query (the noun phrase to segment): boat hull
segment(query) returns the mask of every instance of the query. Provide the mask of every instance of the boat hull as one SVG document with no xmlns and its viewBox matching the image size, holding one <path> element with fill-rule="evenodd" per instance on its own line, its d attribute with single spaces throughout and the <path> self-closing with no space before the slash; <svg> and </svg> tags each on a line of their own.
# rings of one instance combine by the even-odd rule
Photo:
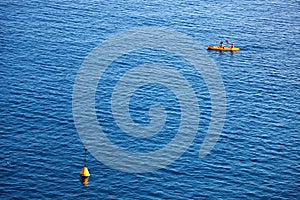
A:
<svg viewBox="0 0 300 200">
<path fill-rule="evenodd" d="M 208 46 L 207 48 L 208 50 L 212 50 L 227 51 L 239 51 L 240 49 L 241 48 L 233 47 L 235 48 L 225 47 L 221 48 L 218 46 Z"/>
</svg>

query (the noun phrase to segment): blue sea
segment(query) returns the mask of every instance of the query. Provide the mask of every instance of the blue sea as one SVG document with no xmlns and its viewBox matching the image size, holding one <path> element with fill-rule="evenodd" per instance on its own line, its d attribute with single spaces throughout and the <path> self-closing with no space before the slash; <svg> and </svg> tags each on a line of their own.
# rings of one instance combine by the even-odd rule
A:
<svg viewBox="0 0 300 200">
<path fill-rule="evenodd" d="M 51 0 L 47 1 L 1 0 L 0 5 L 0 131 L 1 162 L 0 199 L 296 199 L 300 199 L 300 17 L 300 4 L 298 0 L 275 0 L 271 1 L 251 0 L 186 0 L 151 0 L 106 1 L 98 0 Z M 199 109 L 199 123 L 194 138 L 183 154 L 164 167 L 143 173 L 130 173 L 110 167 L 96 157 L 82 139 L 78 132 L 73 113 L 73 89 L 82 65 L 95 48 L 120 34 L 149 27 L 154 29 L 161 28 L 185 35 L 193 40 L 216 66 L 222 79 L 226 95 L 226 116 L 221 134 L 212 150 L 204 158 L 199 158 L 199 151 L 210 126 L 212 110 L 211 96 L 205 81 L 184 58 L 159 50 L 147 49 L 137 50 L 121 56 L 107 68 L 100 79 L 95 95 L 95 109 L 99 125 L 112 143 L 125 151 L 141 154 L 161 149 L 175 138 L 182 121 L 181 104 L 173 91 L 159 84 L 147 84 L 137 89 L 130 100 L 129 111 L 133 122 L 145 126 L 150 123 L 149 110 L 152 105 L 160 104 L 166 111 L 166 122 L 159 133 L 147 139 L 129 136 L 115 122 L 111 103 L 112 93 L 120 77 L 137 66 L 149 63 L 156 63 L 172 67 L 185 77 L 194 89 Z M 235 53 L 206 50 L 206 46 L 232 40 L 241 50 Z M 87 166 L 91 175 L 87 186 L 81 183 L 79 174 L 84 164 L 84 150 L 87 146 Z M 194 115 L 192 110 L 188 116 Z M 108 152 L 113 157 L 114 152 Z"/>
</svg>

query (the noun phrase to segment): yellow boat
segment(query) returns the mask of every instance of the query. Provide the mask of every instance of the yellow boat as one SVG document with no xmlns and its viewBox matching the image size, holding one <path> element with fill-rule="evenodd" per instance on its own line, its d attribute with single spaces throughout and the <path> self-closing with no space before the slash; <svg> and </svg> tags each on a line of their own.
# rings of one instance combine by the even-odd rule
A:
<svg viewBox="0 0 300 200">
<path fill-rule="evenodd" d="M 209 50 L 213 50 L 228 51 L 239 51 L 240 49 L 241 48 L 233 47 L 234 48 L 226 47 L 221 48 L 218 46 L 208 46 L 207 49 Z"/>
</svg>

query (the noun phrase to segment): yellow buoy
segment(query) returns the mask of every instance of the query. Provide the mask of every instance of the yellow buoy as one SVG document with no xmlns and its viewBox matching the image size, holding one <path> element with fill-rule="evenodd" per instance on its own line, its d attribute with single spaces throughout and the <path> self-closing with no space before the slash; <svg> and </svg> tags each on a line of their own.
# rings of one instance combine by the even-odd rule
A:
<svg viewBox="0 0 300 200">
<path fill-rule="evenodd" d="M 84 167 L 82 169 L 80 173 L 81 178 L 81 182 L 83 185 L 87 185 L 88 184 L 88 180 L 90 176 L 90 174 L 88 168 L 86 166 L 86 153 L 87 149 L 85 147 L 85 152 Z"/>
<path fill-rule="evenodd" d="M 90 177 L 90 174 L 87 167 L 85 167 L 87 166 L 83 167 L 82 171 L 80 172 L 80 176 L 83 177 Z"/>
</svg>

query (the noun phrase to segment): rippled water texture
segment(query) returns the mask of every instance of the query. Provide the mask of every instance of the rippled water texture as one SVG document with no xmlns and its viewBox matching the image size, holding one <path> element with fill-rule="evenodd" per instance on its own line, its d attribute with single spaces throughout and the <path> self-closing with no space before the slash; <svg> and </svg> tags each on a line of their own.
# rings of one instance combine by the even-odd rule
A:
<svg viewBox="0 0 300 200">
<path fill-rule="evenodd" d="M 35 1 L 1 0 L 0 5 L 0 93 L 1 172 L 0 191 L 0 199 L 72 199 L 80 197 L 91 199 L 249 199 L 300 199 L 300 114 L 300 73 L 300 39 L 299 1 L 218 0 L 208 1 L 141 1 L 137 0 L 121 1 L 75 1 L 65 0 Z M 198 158 L 199 150 L 209 127 L 211 116 L 211 98 L 205 82 L 185 59 L 166 52 L 146 49 L 123 55 L 110 65 L 99 82 L 95 98 L 95 107 L 98 121 L 103 131 L 112 142 L 124 150 L 137 153 L 144 153 L 162 148 L 174 138 L 180 125 L 181 109 L 178 100 L 173 92 L 159 84 L 145 85 L 137 90 L 131 98 L 129 107 L 132 119 L 135 123 L 145 126 L 150 123 L 149 108 L 154 104 L 161 104 L 167 113 L 166 122 L 161 132 L 148 139 L 140 139 L 129 136 L 120 129 L 113 118 L 110 99 L 115 85 L 120 77 L 133 67 L 154 62 L 172 67 L 186 77 L 193 87 L 198 100 L 200 113 L 199 127 L 194 140 L 185 153 L 173 163 L 162 169 L 146 173 L 128 173 L 112 169 L 100 162 L 88 152 L 87 165 L 91 174 L 88 186 L 83 186 L 80 181 L 79 174 L 83 166 L 84 145 L 76 130 L 72 112 L 72 98 L 75 79 L 82 63 L 92 50 L 107 39 L 125 31 L 142 27 L 162 27 L 188 35 L 204 49 L 208 45 L 228 39 L 235 42 L 235 46 L 240 47 L 241 51 L 236 53 L 211 51 L 207 53 L 217 66 L 224 82 L 227 106 L 225 124 L 218 142 L 208 156 L 202 158 Z"/>
</svg>

